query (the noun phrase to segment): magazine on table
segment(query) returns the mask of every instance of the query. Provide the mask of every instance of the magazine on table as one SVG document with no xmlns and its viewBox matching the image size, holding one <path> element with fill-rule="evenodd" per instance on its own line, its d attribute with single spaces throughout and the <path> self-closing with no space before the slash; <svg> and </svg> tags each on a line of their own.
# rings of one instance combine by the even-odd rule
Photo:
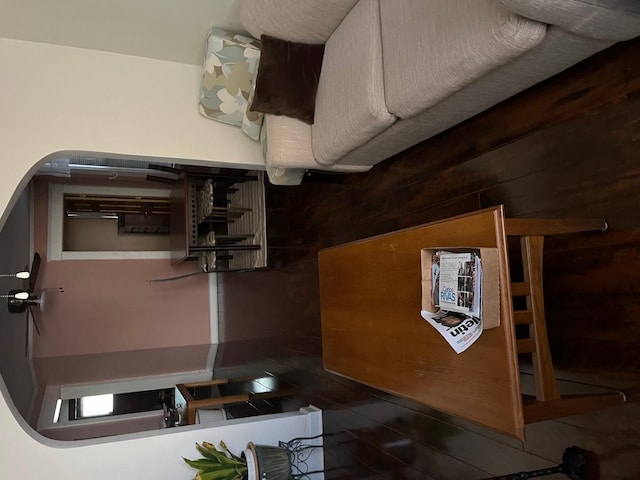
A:
<svg viewBox="0 0 640 480">
<path fill-rule="evenodd" d="M 463 313 L 477 318 L 481 316 L 481 290 L 482 267 L 481 259 L 478 253 L 473 252 L 459 253 L 443 252 L 437 251 L 434 256 L 432 266 L 432 275 L 434 279 L 434 286 L 433 297 L 435 301 L 435 306 L 447 311 Z"/>
<path fill-rule="evenodd" d="M 483 330 L 482 311 L 482 286 L 483 270 L 480 250 L 469 249 L 465 251 L 423 250 L 422 256 L 423 278 L 423 308 L 421 312 L 422 317 L 442 335 L 456 353 L 461 353 L 471 346 L 480 336 Z"/>
</svg>

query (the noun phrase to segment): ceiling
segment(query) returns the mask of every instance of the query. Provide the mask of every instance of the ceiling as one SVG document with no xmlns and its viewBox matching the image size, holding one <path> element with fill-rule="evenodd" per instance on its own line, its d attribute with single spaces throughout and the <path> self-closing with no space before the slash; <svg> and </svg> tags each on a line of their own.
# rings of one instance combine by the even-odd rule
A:
<svg viewBox="0 0 640 480">
<path fill-rule="evenodd" d="M 24 418 L 29 419 L 33 405 L 36 391 L 35 381 L 30 360 L 25 356 L 26 320 L 26 314 L 10 314 L 7 310 L 5 299 L 0 304 L 0 372 L 15 405 Z M 18 200 L 4 227 L 0 232 L 0 273 L 12 273 L 23 270 L 30 262 L 30 214 L 31 208 L 29 191 L 25 190 Z M 15 278 L 0 278 L 0 292 L 6 294 L 9 289 L 22 287 L 21 283 L 17 283 Z"/>
<path fill-rule="evenodd" d="M 239 0 L 57 0 L 53 1 L 33 0 L 0 0 L 0 37 L 106 51 L 198 65 L 203 63 L 205 35 L 213 25 L 240 33 L 245 33 L 239 21 Z"/>
</svg>

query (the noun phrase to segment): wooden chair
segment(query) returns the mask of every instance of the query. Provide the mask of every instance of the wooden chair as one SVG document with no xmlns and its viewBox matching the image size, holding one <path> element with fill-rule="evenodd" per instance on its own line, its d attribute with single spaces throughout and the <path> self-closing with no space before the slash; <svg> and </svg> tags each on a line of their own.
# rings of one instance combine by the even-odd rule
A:
<svg viewBox="0 0 640 480">
<path fill-rule="evenodd" d="M 292 393 L 292 387 L 276 377 L 265 375 L 260 377 L 246 377 L 230 379 L 225 378 L 206 381 L 181 384 L 176 384 L 176 408 L 184 412 L 181 424 L 196 424 L 196 410 L 203 408 L 223 408 L 229 405 L 286 396 Z"/>
<path fill-rule="evenodd" d="M 620 404 L 626 401 L 625 393 L 621 392 L 585 395 L 560 395 L 550 352 L 545 317 L 543 286 L 543 257 L 544 237 L 550 235 L 607 230 L 607 223 L 602 219 L 564 220 L 505 219 L 505 230 L 508 237 L 519 237 L 524 275 L 524 281 L 511 283 L 511 297 L 526 297 L 526 309 L 514 311 L 515 325 L 529 325 L 529 337 L 517 341 L 518 353 L 531 354 L 535 381 L 535 396 L 524 396 L 523 401 L 525 423 L 529 423 L 572 415 Z"/>
</svg>

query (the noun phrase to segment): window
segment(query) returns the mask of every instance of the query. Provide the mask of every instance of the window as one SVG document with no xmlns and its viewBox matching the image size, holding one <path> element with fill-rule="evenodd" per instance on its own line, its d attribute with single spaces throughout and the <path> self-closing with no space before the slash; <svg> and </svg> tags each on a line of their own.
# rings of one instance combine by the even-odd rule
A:
<svg viewBox="0 0 640 480">
<path fill-rule="evenodd" d="M 86 396 L 69 400 L 68 404 L 69 414 L 69 420 L 76 420 L 99 417 L 112 416 L 135 413 L 147 412 L 157 410 L 162 410 L 165 405 L 171 405 L 173 402 L 174 388 L 161 389 L 113 394 L 114 393 Z"/>
<path fill-rule="evenodd" d="M 83 418 L 108 415 L 112 414 L 114 409 L 114 394 L 102 394 L 104 395 L 99 395 L 84 397 L 80 398 L 79 409 L 79 414 L 78 418 Z"/>
</svg>

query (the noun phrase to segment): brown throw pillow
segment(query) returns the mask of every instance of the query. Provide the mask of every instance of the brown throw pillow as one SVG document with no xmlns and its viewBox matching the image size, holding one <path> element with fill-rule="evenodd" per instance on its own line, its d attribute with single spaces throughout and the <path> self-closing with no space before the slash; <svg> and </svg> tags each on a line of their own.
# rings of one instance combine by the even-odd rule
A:
<svg viewBox="0 0 640 480">
<path fill-rule="evenodd" d="M 315 101 L 325 45 L 296 43 L 283 40 L 266 35 L 261 35 L 261 53 L 256 82 L 256 88 L 254 98 L 249 110 L 278 115 L 283 115 L 295 118 L 312 125 L 314 120 Z"/>
</svg>

